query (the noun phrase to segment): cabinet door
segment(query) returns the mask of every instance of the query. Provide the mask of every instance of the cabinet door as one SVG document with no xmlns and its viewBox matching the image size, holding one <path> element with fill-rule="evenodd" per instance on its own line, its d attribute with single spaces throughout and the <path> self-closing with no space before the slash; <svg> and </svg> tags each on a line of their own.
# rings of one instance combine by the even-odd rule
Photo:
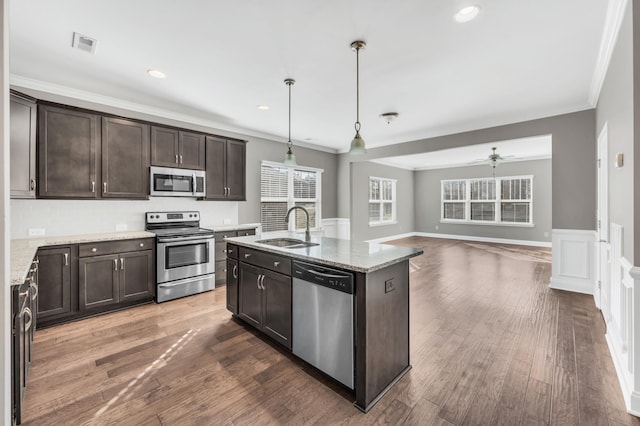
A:
<svg viewBox="0 0 640 426">
<path fill-rule="evenodd" d="M 226 177 L 227 199 L 232 200 L 246 200 L 245 181 L 245 143 L 240 141 L 228 141 L 226 149 Z"/>
<path fill-rule="evenodd" d="M 99 306 L 113 304 L 118 302 L 118 255 L 104 255 L 87 258 L 80 258 L 79 263 L 79 309 L 83 310 Z"/>
<path fill-rule="evenodd" d="M 12 95 L 10 102 L 10 157 L 11 165 L 10 172 L 11 198 L 35 198 L 35 191 L 36 179 L 35 175 L 36 155 L 36 103 Z"/>
<path fill-rule="evenodd" d="M 179 153 L 178 143 L 179 139 L 179 134 L 178 130 L 154 126 L 151 126 L 151 165 L 155 166 L 172 167 L 178 167 Z"/>
<path fill-rule="evenodd" d="M 291 332 L 292 322 L 291 317 L 292 313 L 291 308 L 291 277 L 264 269 L 263 273 L 265 278 L 262 282 L 264 288 L 263 293 L 264 304 L 263 323 L 264 332 L 268 335 L 288 348 L 291 349 Z"/>
<path fill-rule="evenodd" d="M 215 200 L 226 199 L 226 140 L 221 138 L 206 136 L 206 199 L 211 200 Z"/>
<path fill-rule="evenodd" d="M 71 312 L 71 287 L 70 258 L 71 250 L 67 247 L 60 248 L 40 249 L 37 256 L 39 260 L 38 279 L 37 318 L 39 320 L 49 317 L 63 314 L 67 314 Z"/>
<path fill-rule="evenodd" d="M 40 106 L 38 120 L 39 124 L 38 149 L 39 177 L 38 196 L 42 198 L 97 198 L 99 183 L 96 178 L 99 174 L 98 165 L 99 139 L 98 116 L 89 113 L 49 106 Z"/>
<path fill-rule="evenodd" d="M 238 313 L 240 317 L 256 327 L 260 328 L 262 323 L 262 291 L 258 285 L 262 270 L 253 266 L 240 262 L 239 267 L 238 295 L 239 299 Z"/>
<path fill-rule="evenodd" d="M 183 168 L 201 170 L 205 170 L 205 136 L 202 134 L 180 131 L 179 134 L 179 163 L 179 167 Z"/>
<path fill-rule="evenodd" d="M 149 125 L 122 119 L 102 117 L 102 198 L 148 198 L 149 192 L 149 158 L 150 154 L 149 139 Z"/>
<path fill-rule="evenodd" d="M 145 298 L 152 298 L 155 294 L 155 278 L 153 275 L 153 250 L 147 250 L 145 251 L 135 252 L 120 254 L 119 264 L 120 274 L 119 302 L 125 302 Z"/>
<path fill-rule="evenodd" d="M 226 288 L 227 308 L 230 311 L 234 314 L 238 315 L 238 279 L 239 275 L 238 266 L 238 262 L 236 259 L 228 258 L 226 262 L 226 280 L 227 284 Z"/>
</svg>

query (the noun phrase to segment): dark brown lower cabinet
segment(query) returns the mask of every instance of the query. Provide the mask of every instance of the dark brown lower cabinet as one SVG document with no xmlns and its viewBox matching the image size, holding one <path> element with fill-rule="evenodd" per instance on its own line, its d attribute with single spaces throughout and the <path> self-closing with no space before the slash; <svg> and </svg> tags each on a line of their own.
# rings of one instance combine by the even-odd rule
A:
<svg viewBox="0 0 640 426">
<path fill-rule="evenodd" d="M 238 315 L 238 279 L 239 275 L 238 264 L 238 260 L 231 258 L 227 258 L 226 263 L 226 284 L 227 309 L 234 314 Z"/>
<path fill-rule="evenodd" d="M 37 257 L 39 261 L 38 270 L 38 289 L 39 293 L 37 307 L 37 317 L 39 321 L 52 317 L 68 314 L 72 311 L 71 296 L 71 247 L 39 248 Z"/>
<path fill-rule="evenodd" d="M 155 283 L 153 277 L 153 250 L 144 250 L 144 251 L 79 258 L 79 309 L 82 310 L 134 300 L 152 297 L 154 293 Z"/>
<path fill-rule="evenodd" d="M 291 277 L 283 274 L 249 264 L 244 262 L 239 262 L 239 279 L 238 283 L 239 289 L 239 299 L 238 316 L 265 333 L 279 343 L 291 350 Z"/>
</svg>

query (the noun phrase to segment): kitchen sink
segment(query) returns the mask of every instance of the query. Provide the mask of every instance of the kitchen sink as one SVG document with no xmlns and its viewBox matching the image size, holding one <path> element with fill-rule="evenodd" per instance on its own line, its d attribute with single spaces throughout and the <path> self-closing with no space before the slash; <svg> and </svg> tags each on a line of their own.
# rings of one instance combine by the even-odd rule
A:
<svg viewBox="0 0 640 426">
<path fill-rule="evenodd" d="M 308 242 L 302 240 L 290 238 L 275 238 L 271 239 L 268 239 L 256 241 L 256 243 L 264 244 L 278 247 L 287 248 L 301 248 L 315 246 L 319 245 L 318 243 Z"/>
</svg>

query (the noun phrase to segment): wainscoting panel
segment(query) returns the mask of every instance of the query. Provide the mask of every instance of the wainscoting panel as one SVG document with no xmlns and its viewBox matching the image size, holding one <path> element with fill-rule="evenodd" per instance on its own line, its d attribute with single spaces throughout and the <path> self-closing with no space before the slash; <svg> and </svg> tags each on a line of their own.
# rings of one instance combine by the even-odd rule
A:
<svg viewBox="0 0 640 426">
<path fill-rule="evenodd" d="M 595 282 L 595 247 L 596 233 L 592 230 L 570 230 L 552 229 L 552 276 L 550 282 L 550 288 L 589 294 L 593 294 Z"/>
<path fill-rule="evenodd" d="M 635 415 L 640 415 L 640 286 L 640 268 L 634 266 L 622 255 L 623 241 L 623 228 L 613 222 L 610 226 L 611 258 L 609 286 L 601 288 L 603 301 L 602 312 L 607 326 L 606 338 L 624 396 L 625 403 L 629 412 Z"/>
</svg>

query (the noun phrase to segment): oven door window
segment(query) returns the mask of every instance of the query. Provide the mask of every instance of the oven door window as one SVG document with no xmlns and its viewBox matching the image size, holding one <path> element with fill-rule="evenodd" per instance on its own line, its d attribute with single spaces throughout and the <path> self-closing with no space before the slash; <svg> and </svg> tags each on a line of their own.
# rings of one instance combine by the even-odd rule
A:
<svg viewBox="0 0 640 426">
<path fill-rule="evenodd" d="M 165 249 L 165 268 L 168 270 L 193 265 L 204 264 L 209 262 L 209 251 L 207 242 L 202 242 L 200 243 L 190 243 L 182 245 L 177 245 L 167 246 Z"/>
<path fill-rule="evenodd" d="M 191 176 L 184 176 L 164 174 L 153 174 L 153 189 L 157 192 L 165 192 L 169 193 L 174 192 L 193 192 L 193 180 Z"/>
</svg>

